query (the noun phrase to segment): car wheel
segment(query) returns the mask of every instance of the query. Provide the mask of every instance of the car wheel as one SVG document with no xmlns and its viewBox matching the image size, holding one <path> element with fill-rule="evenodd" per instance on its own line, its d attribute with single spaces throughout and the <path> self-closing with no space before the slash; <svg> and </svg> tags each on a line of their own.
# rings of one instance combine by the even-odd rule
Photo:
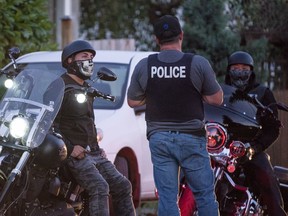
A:
<svg viewBox="0 0 288 216">
<path fill-rule="evenodd" d="M 126 158 L 119 156 L 117 156 L 114 162 L 114 164 L 118 171 L 124 175 L 127 179 L 129 179 L 129 175 L 128 160 L 127 162 Z M 109 202 L 111 203 L 109 204 L 110 208 L 110 216 L 115 216 L 116 214 L 115 215 L 114 211 L 112 207 L 113 206 L 111 198 L 111 196 Z"/>
<path fill-rule="evenodd" d="M 119 156 L 117 156 L 114 163 L 118 171 L 124 175 L 128 180 L 129 178 L 129 173 L 128 160 L 127 162 L 126 158 Z"/>
</svg>

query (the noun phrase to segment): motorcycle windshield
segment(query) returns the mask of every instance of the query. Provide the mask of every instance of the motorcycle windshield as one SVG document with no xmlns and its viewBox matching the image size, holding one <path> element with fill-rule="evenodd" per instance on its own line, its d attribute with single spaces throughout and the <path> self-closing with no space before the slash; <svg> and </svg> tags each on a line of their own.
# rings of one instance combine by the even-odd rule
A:
<svg viewBox="0 0 288 216">
<path fill-rule="evenodd" d="M 34 148 L 38 146 L 42 143 L 54 120 L 60 108 L 64 93 L 64 82 L 58 75 L 51 73 L 43 73 L 42 71 L 35 69 L 31 70 L 24 70 L 14 79 L 12 88 L 8 89 L 0 104 L 0 138 L 3 143 L 31 148 Z"/>
<path fill-rule="evenodd" d="M 223 102 L 221 106 L 215 106 L 207 104 L 204 105 L 205 111 L 205 120 L 208 122 L 217 122 L 224 126 L 228 129 L 229 134 L 235 139 L 247 140 L 251 139 L 255 137 L 260 128 L 259 124 L 256 117 L 257 112 L 257 108 L 252 102 L 252 98 L 246 94 L 240 91 L 233 87 L 226 85 L 221 85 L 224 94 L 224 98 Z"/>
<path fill-rule="evenodd" d="M 227 109 L 231 111 L 233 113 L 241 115 L 244 118 L 256 119 L 257 108 L 256 107 L 252 102 L 252 98 L 248 95 L 237 89 L 231 86 L 227 85 L 222 85 L 223 92 L 224 96 L 223 101 L 223 109 Z"/>
</svg>

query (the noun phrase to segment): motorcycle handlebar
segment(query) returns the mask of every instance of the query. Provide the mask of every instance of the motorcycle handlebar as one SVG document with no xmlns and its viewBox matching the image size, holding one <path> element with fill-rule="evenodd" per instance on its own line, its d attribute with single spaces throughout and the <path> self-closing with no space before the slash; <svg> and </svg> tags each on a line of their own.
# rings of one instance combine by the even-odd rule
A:
<svg viewBox="0 0 288 216">
<path fill-rule="evenodd" d="M 95 88 L 90 86 L 88 87 L 80 87 L 76 85 L 72 84 L 71 85 L 67 85 L 66 88 L 65 92 L 68 92 L 73 90 L 74 89 L 78 89 L 82 91 L 84 91 L 82 92 L 89 95 L 89 96 L 101 98 L 109 101 L 115 102 L 116 98 L 116 97 L 109 94 L 106 94 L 100 91 Z"/>
<path fill-rule="evenodd" d="M 94 88 L 90 88 L 89 92 L 87 93 L 90 93 L 93 97 L 97 97 L 102 98 L 109 101 L 115 102 L 116 98 L 117 97 L 107 94 L 105 94 Z"/>
</svg>

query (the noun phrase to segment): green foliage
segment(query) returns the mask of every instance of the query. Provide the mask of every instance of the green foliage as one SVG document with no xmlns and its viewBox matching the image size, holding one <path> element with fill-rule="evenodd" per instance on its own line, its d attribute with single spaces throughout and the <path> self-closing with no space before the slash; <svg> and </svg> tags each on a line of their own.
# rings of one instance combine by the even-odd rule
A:
<svg viewBox="0 0 288 216">
<path fill-rule="evenodd" d="M 183 23 L 184 31 L 183 51 L 188 52 L 194 51 L 199 54 L 204 56 L 210 60 L 212 66 L 220 79 L 226 74 L 227 57 L 233 52 L 237 50 L 242 50 L 250 52 L 255 60 L 257 77 L 263 81 L 269 79 L 271 73 L 262 65 L 273 63 L 280 65 L 283 71 L 288 70 L 288 7 L 287 0 L 186 0 L 153 0 L 149 1 L 141 0 L 130 1 L 122 0 L 109 0 L 105 1 L 95 0 L 81 0 L 81 34 L 88 39 L 99 39 L 134 38 L 136 42 L 136 50 L 157 50 L 153 35 L 152 23 L 159 17 L 165 14 L 170 14 L 177 15 Z M 286 86 L 288 86 L 288 75 L 278 80 L 287 82 Z M 281 72 L 281 76 L 287 74 Z"/>
<path fill-rule="evenodd" d="M 224 12 L 224 2 L 226 1 L 220 0 L 189 0 L 184 2 L 183 7 L 184 33 L 183 50 L 186 51 L 192 50 L 198 54 L 205 56 L 211 63 L 218 76 L 223 76 L 226 72 L 227 62 L 227 58 L 231 53 L 239 48 L 239 37 L 227 28 L 228 19 Z"/>
<path fill-rule="evenodd" d="M 262 67 L 263 63 L 267 61 L 269 59 L 268 40 L 264 37 L 258 38 L 260 39 L 249 41 L 246 45 L 246 46 L 241 48 L 241 50 L 248 51 L 246 52 L 250 53 L 253 58 L 254 62 L 254 71 L 256 75 L 257 80 L 260 82 L 266 82 L 269 77 L 269 71 L 267 71 L 267 69 Z"/>
<path fill-rule="evenodd" d="M 0 27 L 1 31 L 0 38 L 1 43 L 0 46 L 0 61 L 1 65 L 5 64 L 9 61 L 5 56 L 8 50 L 9 49 L 14 46 L 18 46 L 21 51 L 21 55 L 29 52 L 43 50 L 53 50 L 57 48 L 56 44 L 52 42 L 52 25 L 49 20 L 48 15 L 47 2 L 42 0 L 0 0 Z"/>
<path fill-rule="evenodd" d="M 239 35 L 241 35 L 241 39 L 240 43 L 242 47 L 251 52 L 257 65 L 256 70 L 257 75 L 260 81 L 269 81 L 270 76 L 274 76 L 274 72 L 263 65 L 274 65 L 282 70 L 278 70 L 279 74 L 276 74 L 279 83 L 275 83 L 276 87 L 281 88 L 287 88 L 288 84 L 288 80 L 285 72 L 288 68 L 288 64 L 287 60 L 288 56 L 288 26 L 287 22 L 288 18 L 288 7 L 287 0 L 243 0 L 229 0 L 230 22 L 230 28 Z"/>
<path fill-rule="evenodd" d="M 175 14 L 177 9 L 183 0 L 164 0 L 160 1 L 156 0 L 149 1 L 143 0 L 136 0 L 132 1 L 122 0 L 108 0 L 104 1 L 100 0 L 81 0 L 81 13 L 80 28 L 81 36 L 89 40 L 100 39 L 134 38 L 136 43 L 136 50 L 154 50 L 157 48 L 154 41 L 152 23 L 160 16 L 166 14 Z"/>
<path fill-rule="evenodd" d="M 148 17 L 147 10 L 148 12 L 148 3 L 144 0 L 138 0 L 134 1 L 118 0 L 119 1 L 112 0 L 108 0 L 104 1 L 100 0 L 81 0 L 81 11 L 80 32 L 88 39 L 99 39 L 110 38 L 114 39 L 121 38 L 134 38 L 137 34 L 136 26 L 143 26 L 143 22 L 145 22 L 145 17 Z"/>
</svg>

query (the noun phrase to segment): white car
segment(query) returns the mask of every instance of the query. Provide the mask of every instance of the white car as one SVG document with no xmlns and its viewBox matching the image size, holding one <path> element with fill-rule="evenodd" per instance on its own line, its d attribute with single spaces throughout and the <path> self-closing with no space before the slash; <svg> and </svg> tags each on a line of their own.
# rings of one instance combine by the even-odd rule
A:
<svg viewBox="0 0 288 216">
<path fill-rule="evenodd" d="M 98 80 L 90 83 L 100 91 L 116 96 L 116 102 L 112 102 L 101 99 L 96 99 L 94 105 L 94 111 L 96 118 L 96 127 L 101 129 L 103 133 L 103 138 L 99 146 L 106 151 L 108 159 L 112 161 L 121 172 L 128 177 L 132 184 L 134 201 L 135 206 L 138 207 L 140 200 L 147 200 L 156 199 L 155 192 L 155 187 L 153 179 L 153 173 L 151 160 L 148 142 L 146 138 L 146 129 L 145 114 L 143 110 L 138 110 L 130 108 L 127 103 L 127 88 L 135 65 L 143 58 L 150 54 L 149 52 L 117 51 L 106 51 L 96 50 L 96 57 L 94 58 L 95 66 L 95 75 L 100 67 L 105 67 L 114 72 L 117 76 L 117 80 L 112 82 Z M 62 73 L 66 71 L 61 65 L 61 51 L 51 51 L 47 52 L 36 52 L 24 55 L 15 60 L 21 70 L 25 68 L 35 68 L 40 69 L 45 73 Z M 13 70 L 12 64 L 8 64 L 3 70 Z M 3 82 L 3 78 L 1 78 L 0 82 Z"/>
</svg>

